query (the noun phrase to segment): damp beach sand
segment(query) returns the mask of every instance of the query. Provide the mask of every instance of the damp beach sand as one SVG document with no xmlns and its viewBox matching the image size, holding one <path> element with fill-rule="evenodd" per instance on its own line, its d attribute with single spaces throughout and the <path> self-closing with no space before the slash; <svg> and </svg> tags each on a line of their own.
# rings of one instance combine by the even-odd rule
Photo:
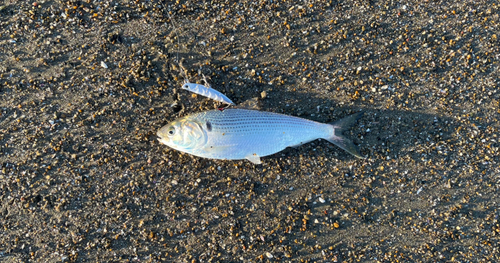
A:
<svg viewBox="0 0 500 263">
<path fill-rule="evenodd" d="M 500 223 L 500 178 L 499 3 L 495 1 L 185 1 L 176 2 L 113 0 L 91 1 L 26 1 L 0 0 L 0 262 L 492 262 L 499 261 Z M 215 102 L 181 89 L 186 73 L 191 83 L 203 83 L 203 75 L 212 86 L 237 104 L 258 96 L 262 109 L 327 123 L 362 110 L 365 114 L 346 134 L 369 159 L 361 161 L 326 141 L 317 141 L 263 158 L 259 166 L 246 161 L 229 161 L 202 159 L 173 150 L 157 142 L 156 131 L 165 124 L 184 115 L 218 107 Z"/>
</svg>

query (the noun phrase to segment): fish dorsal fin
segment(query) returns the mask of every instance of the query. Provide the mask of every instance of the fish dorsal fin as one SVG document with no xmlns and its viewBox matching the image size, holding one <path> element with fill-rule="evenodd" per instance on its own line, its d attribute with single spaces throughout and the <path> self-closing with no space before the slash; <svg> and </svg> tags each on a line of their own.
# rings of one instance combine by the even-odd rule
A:
<svg viewBox="0 0 500 263">
<path fill-rule="evenodd" d="M 238 105 L 236 107 L 240 109 L 255 110 L 260 110 L 261 106 L 260 104 L 261 104 L 257 97 L 254 98 L 250 99 L 249 99 Z"/>
<path fill-rule="evenodd" d="M 262 163 L 260 159 L 260 156 L 254 153 L 254 154 L 247 155 L 245 158 L 255 164 L 260 164 Z"/>
</svg>

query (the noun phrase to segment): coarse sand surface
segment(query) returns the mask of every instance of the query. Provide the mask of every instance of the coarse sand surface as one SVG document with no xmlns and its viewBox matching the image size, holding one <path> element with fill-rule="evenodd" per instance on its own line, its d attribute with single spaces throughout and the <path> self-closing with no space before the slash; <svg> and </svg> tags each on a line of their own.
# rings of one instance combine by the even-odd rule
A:
<svg viewBox="0 0 500 263">
<path fill-rule="evenodd" d="M 314 1 L 258 0 L 222 1 L 46 0 L 34 1 L 0 0 L 0 262 L 500 262 L 500 180 L 499 1 L 353 1 Z M 203 74 L 212 86 L 238 104 L 258 96 L 261 109 L 328 123 L 362 110 L 364 115 L 346 134 L 369 159 L 360 160 L 322 139 L 263 158 L 263 164 L 257 166 L 247 161 L 210 160 L 184 154 L 159 143 L 155 131 L 176 118 L 217 107 L 216 102 L 181 89 L 184 80 L 202 84 Z"/>
</svg>

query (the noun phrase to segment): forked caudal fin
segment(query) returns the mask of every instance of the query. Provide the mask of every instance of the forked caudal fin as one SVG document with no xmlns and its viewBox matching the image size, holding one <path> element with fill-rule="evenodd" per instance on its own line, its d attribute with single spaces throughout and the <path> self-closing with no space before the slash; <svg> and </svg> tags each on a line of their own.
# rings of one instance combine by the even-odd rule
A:
<svg viewBox="0 0 500 263">
<path fill-rule="evenodd" d="M 325 138 L 325 139 L 343 149 L 358 158 L 364 159 L 367 157 L 362 156 L 357 148 L 352 141 L 345 137 L 342 133 L 350 128 L 363 114 L 363 111 L 358 113 L 354 114 L 334 122 L 330 123 L 330 125 L 334 126 L 334 134 L 329 138 Z"/>
</svg>

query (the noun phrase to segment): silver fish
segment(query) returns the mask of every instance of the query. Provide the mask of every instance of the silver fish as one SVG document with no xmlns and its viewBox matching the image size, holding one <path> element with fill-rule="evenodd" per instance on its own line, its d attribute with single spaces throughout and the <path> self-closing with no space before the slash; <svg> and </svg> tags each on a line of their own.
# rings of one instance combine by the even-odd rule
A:
<svg viewBox="0 0 500 263">
<path fill-rule="evenodd" d="M 160 142 L 174 149 L 204 158 L 236 160 L 247 159 L 255 164 L 261 164 L 260 157 L 274 154 L 287 148 L 301 145 L 319 138 L 327 140 L 359 158 L 364 158 L 350 140 L 343 136 L 342 132 L 348 129 L 362 114 L 361 112 L 354 114 L 330 124 L 321 123 L 297 117 L 262 111 L 242 109 L 226 109 L 222 110 L 213 110 L 192 114 L 178 119 L 162 127 L 157 133 Z"/>
<path fill-rule="evenodd" d="M 185 82 L 182 86 L 182 88 L 189 91 L 209 98 L 229 105 L 233 105 L 234 103 L 226 96 L 220 92 L 214 89 L 209 86 L 205 86 L 200 84 Z"/>
</svg>

